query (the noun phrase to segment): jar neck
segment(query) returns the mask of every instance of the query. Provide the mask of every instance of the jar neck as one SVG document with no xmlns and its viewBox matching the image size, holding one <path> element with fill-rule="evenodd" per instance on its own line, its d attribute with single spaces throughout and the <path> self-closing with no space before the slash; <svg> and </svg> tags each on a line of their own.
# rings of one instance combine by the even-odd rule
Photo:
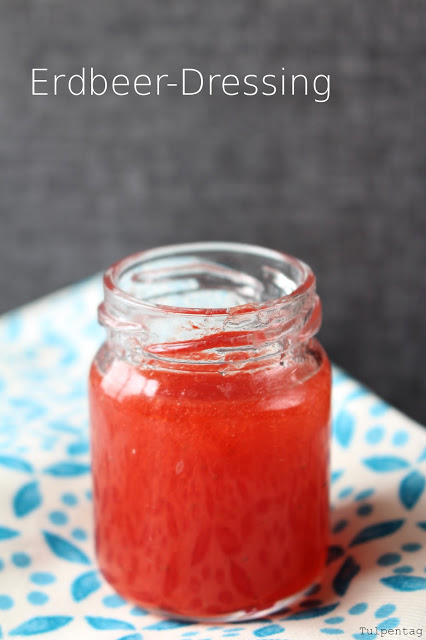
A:
<svg viewBox="0 0 426 640">
<path fill-rule="evenodd" d="M 224 243 L 200 243 L 193 245 L 183 245 L 135 254 L 113 265 L 106 273 L 104 279 L 105 301 L 99 306 L 99 321 L 107 330 L 109 345 L 118 357 L 136 366 L 146 366 L 182 370 L 215 370 L 229 372 L 266 366 L 277 363 L 290 366 L 302 358 L 309 342 L 319 329 L 321 322 L 321 305 L 315 289 L 315 278 L 309 267 L 292 257 L 256 247 Z M 217 306 L 223 302 L 229 306 Z"/>
</svg>

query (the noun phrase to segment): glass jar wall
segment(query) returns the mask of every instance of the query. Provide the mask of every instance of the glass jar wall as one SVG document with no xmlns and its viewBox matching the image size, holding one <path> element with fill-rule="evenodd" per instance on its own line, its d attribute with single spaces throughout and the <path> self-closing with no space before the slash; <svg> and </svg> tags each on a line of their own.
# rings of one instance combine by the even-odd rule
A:
<svg viewBox="0 0 426 640">
<path fill-rule="evenodd" d="M 299 260 L 277 252 L 246 245 L 222 243 L 201 243 L 156 249 L 128 257 L 112 266 L 104 276 L 105 298 L 98 315 L 108 337 L 96 356 L 90 372 L 90 404 L 97 561 L 105 577 L 120 594 L 144 607 L 174 616 L 200 620 L 234 620 L 254 618 L 280 608 L 305 591 L 318 577 L 325 563 L 328 531 L 328 475 L 330 403 L 330 364 L 323 349 L 314 337 L 322 318 L 313 272 Z"/>
</svg>

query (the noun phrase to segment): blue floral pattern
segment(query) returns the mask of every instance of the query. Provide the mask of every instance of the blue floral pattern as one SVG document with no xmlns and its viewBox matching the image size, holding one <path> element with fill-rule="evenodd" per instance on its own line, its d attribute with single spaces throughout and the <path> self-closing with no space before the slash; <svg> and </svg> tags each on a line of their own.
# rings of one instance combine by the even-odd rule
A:
<svg viewBox="0 0 426 640">
<path fill-rule="evenodd" d="M 168 620 L 150 614 L 116 595 L 99 573 L 94 557 L 86 389 L 89 362 L 104 336 L 96 321 L 96 306 L 102 295 L 99 276 L 3 316 L 0 320 L 1 363 L 0 378 L 0 638 L 32 636 L 54 640 L 80 637 L 104 640 L 149 640 L 156 638 L 211 640 L 230 637 L 299 640 L 333 635 L 358 639 L 384 636 L 385 631 L 398 628 L 425 629 L 426 591 L 426 432 L 357 383 L 343 371 L 334 368 L 333 403 L 334 408 L 331 487 L 332 503 L 332 529 L 327 568 L 322 579 L 297 606 L 251 623 L 207 625 Z"/>
</svg>

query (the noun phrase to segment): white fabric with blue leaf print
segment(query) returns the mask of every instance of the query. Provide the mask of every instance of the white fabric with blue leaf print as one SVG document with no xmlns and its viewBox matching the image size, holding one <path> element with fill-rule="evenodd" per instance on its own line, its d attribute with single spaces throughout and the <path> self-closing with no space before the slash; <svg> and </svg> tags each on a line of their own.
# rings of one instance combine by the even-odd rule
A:
<svg viewBox="0 0 426 640">
<path fill-rule="evenodd" d="M 89 362 L 104 336 L 96 323 L 96 306 L 101 297 L 101 279 L 96 277 L 0 318 L 0 342 L 2 346 L 0 380 L 0 638 L 33 636 L 55 640 L 98 638 L 102 640 L 148 640 L 155 638 L 210 640 L 222 638 L 275 638 L 283 640 L 312 640 L 332 635 L 363 640 L 373 637 L 426 637 L 426 431 L 400 414 L 340 370 L 334 369 L 334 413 L 332 455 L 332 530 L 327 569 L 323 579 L 298 606 L 268 618 L 248 623 L 209 625 L 172 621 L 153 616 L 125 601 L 111 590 L 97 570 L 93 549 L 86 385 Z"/>
</svg>

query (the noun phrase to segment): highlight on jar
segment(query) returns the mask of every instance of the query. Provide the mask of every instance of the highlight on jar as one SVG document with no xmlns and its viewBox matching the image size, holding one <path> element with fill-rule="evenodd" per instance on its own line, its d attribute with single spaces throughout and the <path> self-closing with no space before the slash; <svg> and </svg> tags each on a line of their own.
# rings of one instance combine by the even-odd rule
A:
<svg viewBox="0 0 426 640">
<path fill-rule="evenodd" d="M 315 337 L 322 320 L 314 273 L 306 264 L 286 254 L 254 246 L 234 243 L 200 243 L 172 246 L 141 252 L 115 263 L 104 274 L 104 300 L 99 309 L 99 320 L 106 330 L 106 339 L 92 363 L 89 388 L 97 563 L 105 577 L 121 596 L 143 607 L 168 616 L 199 621 L 230 621 L 256 618 L 278 610 L 301 597 L 318 580 L 325 565 L 329 528 L 329 444 L 331 373 L 328 357 Z"/>
</svg>

